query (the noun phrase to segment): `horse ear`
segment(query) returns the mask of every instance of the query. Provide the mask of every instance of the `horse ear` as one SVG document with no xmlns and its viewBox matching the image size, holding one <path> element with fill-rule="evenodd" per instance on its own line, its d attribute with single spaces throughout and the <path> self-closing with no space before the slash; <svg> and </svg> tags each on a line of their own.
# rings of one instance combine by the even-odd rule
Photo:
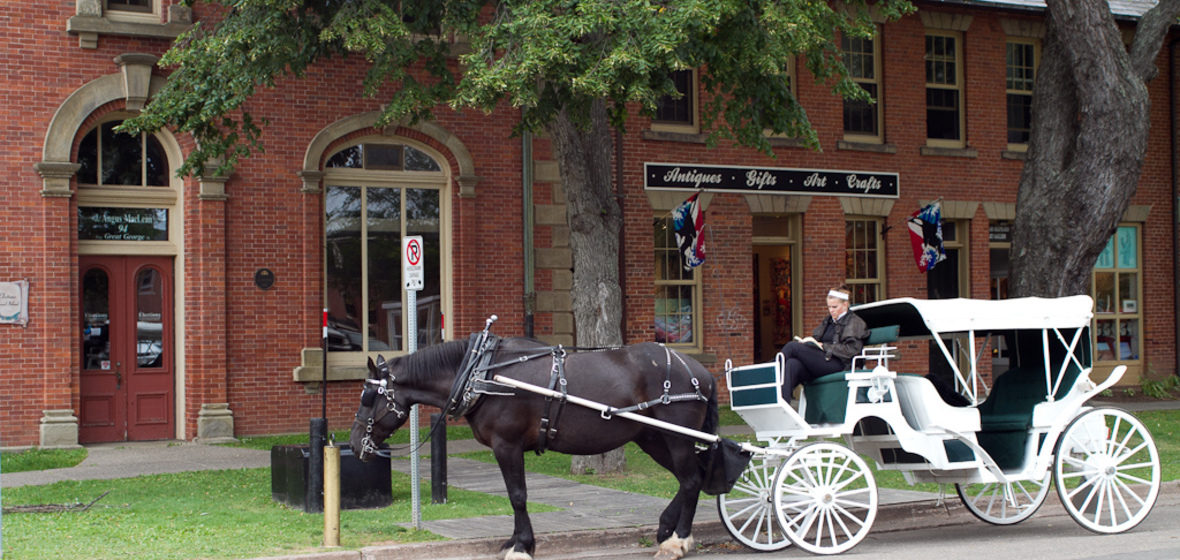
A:
<svg viewBox="0 0 1180 560">
<path fill-rule="evenodd" d="M 386 376 L 390 376 L 390 371 L 388 366 L 383 356 L 379 354 L 377 358 L 376 366 L 377 370 L 377 379 L 383 378 Z"/>
<path fill-rule="evenodd" d="M 380 372 L 377 365 L 375 364 L 373 359 L 370 356 L 368 359 L 369 379 L 380 379 Z"/>
</svg>

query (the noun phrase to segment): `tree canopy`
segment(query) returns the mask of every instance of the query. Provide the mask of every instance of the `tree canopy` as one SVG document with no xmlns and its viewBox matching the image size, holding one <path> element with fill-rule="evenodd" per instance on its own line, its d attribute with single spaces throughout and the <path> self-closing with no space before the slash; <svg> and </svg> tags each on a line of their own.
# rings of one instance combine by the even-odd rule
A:
<svg viewBox="0 0 1180 560">
<path fill-rule="evenodd" d="M 131 130 L 151 130 L 166 126 L 193 134 L 199 143 L 180 173 L 203 173 L 207 161 L 222 161 L 226 171 L 252 150 L 260 149 L 261 125 L 242 106 L 259 88 L 273 87 L 280 76 L 302 77 L 311 66 L 334 57 L 362 57 L 368 65 L 363 93 L 386 100 L 383 123 L 429 119 L 438 107 L 473 107 L 492 112 L 502 101 L 524 110 L 523 129 L 540 130 L 562 110 L 581 128 L 589 125 L 592 104 L 605 101 L 613 127 L 623 127 L 631 105 L 652 112 L 661 96 L 678 94 L 670 77 L 671 71 L 702 68 L 702 128 L 720 137 L 769 151 L 765 130 L 802 138 L 814 146 L 817 140 L 804 111 L 790 92 L 787 61 L 800 57 L 817 80 L 827 81 L 838 96 L 866 95 L 847 75 L 838 48 L 840 33 L 864 37 L 874 32 L 869 8 L 864 2 L 835 3 L 794 0 L 481 0 L 226 0 L 204 3 L 206 14 L 162 59 L 160 65 L 173 69 L 167 86 L 155 96 L 141 116 L 126 125 Z M 883 0 L 872 7 L 879 17 L 892 19 L 913 8 L 903 0 Z"/>
</svg>

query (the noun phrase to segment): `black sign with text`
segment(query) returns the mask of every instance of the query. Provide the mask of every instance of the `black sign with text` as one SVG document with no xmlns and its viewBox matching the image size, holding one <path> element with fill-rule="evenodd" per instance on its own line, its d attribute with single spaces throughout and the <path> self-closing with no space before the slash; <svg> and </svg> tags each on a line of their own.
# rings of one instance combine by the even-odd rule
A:
<svg viewBox="0 0 1180 560">
<path fill-rule="evenodd" d="M 128 208 L 78 207 L 78 240 L 139 241 L 168 241 L 168 210 L 155 208 Z"/>
<path fill-rule="evenodd" d="M 898 174 L 894 173 L 747 167 L 729 167 L 682 164 L 645 163 L 644 185 L 646 189 L 669 190 L 702 190 L 708 192 L 731 192 L 845 196 L 896 198 L 900 195 Z"/>
</svg>

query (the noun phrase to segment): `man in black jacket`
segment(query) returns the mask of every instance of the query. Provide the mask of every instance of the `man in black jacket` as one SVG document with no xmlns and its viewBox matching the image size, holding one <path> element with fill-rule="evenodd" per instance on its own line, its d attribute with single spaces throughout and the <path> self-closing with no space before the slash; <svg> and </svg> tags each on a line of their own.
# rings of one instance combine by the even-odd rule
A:
<svg viewBox="0 0 1180 560">
<path fill-rule="evenodd" d="M 813 332 L 812 339 L 790 341 L 781 351 L 785 360 L 784 379 L 782 390 L 784 399 L 790 403 L 795 387 L 827 374 L 850 370 L 852 358 L 860 354 L 869 335 L 866 322 L 849 310 L 851 291 L 846 284 L 828 291 L 827 304 L 829 314 Z"/>
</svg>

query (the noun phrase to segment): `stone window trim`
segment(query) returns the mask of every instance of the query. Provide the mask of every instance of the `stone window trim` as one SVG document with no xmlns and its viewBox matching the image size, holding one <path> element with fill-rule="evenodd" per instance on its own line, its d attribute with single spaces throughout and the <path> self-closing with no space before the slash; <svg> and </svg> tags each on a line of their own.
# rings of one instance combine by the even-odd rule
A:
<svg viewBox="0 0 1180 560">
<path fill-rule="evenodd" d="M 367 129 L 375 129 L 382 135 L 400 142 L 399 128 L 416 131 L 436 141 L 441 147 L 433 147 L 440 157 L 436 158 L 452 182 L 451 189 L 459 198 L 475 198 L 477 185 L 482 178 L 476 174 L 475 162 L 469 151 L 458 136 L 436 123 L 423 121 L 412 125 L 405 123 L 393 123 L 379 130 L 375 127 L 381 116 L 381 111 L 372 111 L 343 118 L 325 127 L 311 139 L 305 152 L 302 170 L 295 173 L 301 185 L 300 194 L 323 197 L 323 181 L 327 174 L 322 167 L 326 155 L 345 146 L 337 142 L 351 133 Z M 312 392 L 324 378 L 324 356 L 321 348 L 310 347 L 301 349 L 299 365 L 292 372 L 292 381 L 305 384 L 305 389 Z M 328 382 L 361 380 L 368 376 L 368 370 L 362 365 L 329 363 L 327 369 Z M 447 273 L 454 283 L 454 271 Z M 455 164 L 458 168 L 458 174 L 453 173 Z M 451 227 L 456 227 L 452 220 Z"/>
<path fill-rule="evenodd" d="M 125 20 L 117 17 L 113 18 L 104 13 L 103 0 L 76 0 L 76 14 L 67 21 L 66 28 L 67 32 L 78 36 L 80 49 L 97 49 L 99 35 L 129 36 L 170 39 L 174 39 L 193 25 L 192 8 L 176 4 L 168 5 L 166 23 L 155 23 L 139 20 Z"/>
<path fill-rule="evenodd" d="M 71 197 L 75 194 L 69 185 L 79 167 L 71 158 L 74 141 L 89 117 L 99 108 L 111 102 L 123 101 L 127 112 L 134 113 L 142 109 L 149 98 L 166 84 L 166 78 L 151 74 L 159 57 L 150 54 L 126 53 L 112 59 L 119 71 L 95 79 L 74 91 L 58 108 L 51 120 L 46 132 L 41 161 L 32 165 L 42 178 L 42 189 L 40 193 L 44 198 Z M 210 194 L 215 198 L 224 196 L 224 183 L 227 178 L 200 177 L 201 195 Z"/>
<path fill-rule="evenodd" d="M 322 192 L 321 184 L 324 174 L 321 164 L 326 153 L 336 140 L 356 131 L 375 127 L 381 115 L 381 111 L 374 111 L 343 118 L 329 125 L 319 132 L 308 145 L 303 162 L 303 169 L 295 173 L 302 184 L 301 194 L 315 195 Z M 476 187 L 481 179 L 476 173 L 474 160 L 469 151 L 463 143 L 456 135 L 440 125 L 430 122 L 421 122 L 412 125 L 394 123 L 384 128 L 382 134 L 389 136 L 396 136 L 396 129 L 400 127 L 419 132 L 436 141 L 450 152 L 458 166 L 458 175 L 453 178 L 457 186 L 456 190 L 460 198 L 474 198 L 476 194 Z M 450 160 L 444 159 L 441 163 L 450 165 Z"/>
</svg>

